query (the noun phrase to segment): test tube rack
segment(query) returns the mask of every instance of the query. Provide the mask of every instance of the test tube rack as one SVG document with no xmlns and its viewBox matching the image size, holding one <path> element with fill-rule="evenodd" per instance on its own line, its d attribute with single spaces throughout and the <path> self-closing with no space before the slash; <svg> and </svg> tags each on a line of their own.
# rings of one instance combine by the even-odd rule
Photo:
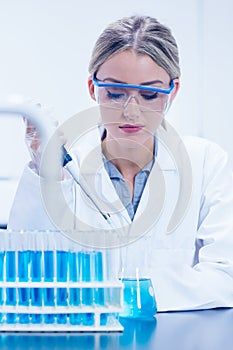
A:
<svg viewBox="0 0 233 350">
<path fill-rule="evenodd" d="M 14 232 L 6 230 L 0 230 L 0 331 L 11 332 L 80 332 L 122 331 L 123 327 L 119 321 L 118 314 L 122 311 L 123 299 L 123 283 L 114 277 L 110 269 L 109 252 L 105 250 L 88 249 L 72 242 L 59 232 L 44 231 L 22 232 Z"/>
</svg>

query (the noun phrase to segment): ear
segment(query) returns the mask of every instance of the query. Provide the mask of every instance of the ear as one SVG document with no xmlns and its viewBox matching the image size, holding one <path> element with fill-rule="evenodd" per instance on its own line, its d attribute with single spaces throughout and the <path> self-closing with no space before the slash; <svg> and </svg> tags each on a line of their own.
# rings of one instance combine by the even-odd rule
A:
<svg viewBox="0 0 233 350">
<path fill-rule="evenodd" d="M 94 91 L 94 86 L 92 78 L 92 76 L 89 76 L 88 79 L 88 87 L 89 93 L 92 99 L 96 101 L 96 99 Z"/>
<path fill-rule="evenodd" d="M 174 81 L 174 88 L 171 95 L 170 103 L 172 103 L 172 102 L 175 98 L 179 90 L 180 86 L 180 82 L 179 78 L 176 78 L 172 81 Z"/>
</svg>

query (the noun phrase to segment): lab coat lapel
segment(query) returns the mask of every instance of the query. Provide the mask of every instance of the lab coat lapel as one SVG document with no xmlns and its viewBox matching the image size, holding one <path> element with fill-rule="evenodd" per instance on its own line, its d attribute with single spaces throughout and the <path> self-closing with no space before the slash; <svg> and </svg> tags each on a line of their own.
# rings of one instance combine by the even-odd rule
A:
<svg viewBox="0 0 233 350">
<path fill-rule="evenodd" d="M 88 139 L 88 149 L 83 142 L 82 159 L 80 166 L 80 180 L 84 186 L 88 188 L 93 198 L 97 201 L 103 212 L 110 213 L 116 227 L 127 224 L 131 224 L 131 220 L 126 210 L 118 196 L 106 170 L 103 163 L 99 131 L 97 128 L 93 133 L 93 137 Z M 175 183 L 177 179 L 177 173 L 176 168 L 165 146 L 158 138 L 158 152 L 155 164 L 152 170 L 142 195 L 133 223 L 134 229 L 138 225 L 136 232 L 143 227 L 152 227 L 164 212 L 166 202 L 165 199 L 170 188 L 171 193 L 172 203 L 168 203 L 171 207 L 176 197 L 173 189 L 176 188 Z M 161 191 L 162 186 L 165 192 Z M 138 224 L 140 220 L 140 226 Z"/>
<path fill-rule="evenodd" d="M 85 161 L 83 161 L 80 167 L 80 181 L 89 191 L 94 199 L 98 204 L 102 211 L 110 214 L 112 219 L 115 223 L 117 227 L 122 226 L 118 224 L 121 223 L 127 224 L 131 223 L 131 221 L 127 211 L 123 205 L 117 194 L 109 176 L 106 171 L 102 157 L 101 145 L 99 142 L 92 150 L 89 154 L 86 154 Z"/>
<path fill-rule="evenodd" d="M 148 230 L 156 224 L 162 217 L 163 225 L 166 225 L 164 221 L 168 220 L 168 215 L 172 210 L 176 202 L 177 196 L 177 191 L 175 190 L 177 187 L 177 170 L 174 163 L 167 150 L 165 146 L 158 140 L 158 144 L 157 155 L 154 165 L 152 169 L 145 187 L 135 216 L 134 221 L 138 225 L 139 222 L 144 220 L 144 228 L 148 227 Z M 141 219 L 144 214 L 145 219 Z M 169 201 L 167 200 L 169 197 Z"/>
</svg>

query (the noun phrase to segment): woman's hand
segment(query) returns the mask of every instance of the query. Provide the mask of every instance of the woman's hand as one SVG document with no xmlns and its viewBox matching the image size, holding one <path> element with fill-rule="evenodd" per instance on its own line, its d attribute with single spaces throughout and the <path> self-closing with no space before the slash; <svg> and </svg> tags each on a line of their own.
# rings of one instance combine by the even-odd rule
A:
<svg viewBox="0 0 233 350">
<path fill-rule="evenodd" d="M 31 161 L 30 165 L 33 170 L 39 175 L 40 169 L 40 165 L 42 152 L 41 139 L 39 133 L 34 125 L 29 122 L 24 116 L 23 119 L 26 127 L 25 132 L 25 142 L 26 144 L 31 157 Z M 58 121 L 55 121 L 49 114 L 52 114 L 48 112 L 48 117 L 50 118 L 50 123 L 51 121 L 54 126 L 54 132 L 58 125 Z M 64 135 L 60 133 L 59 137 L 61 138 L 63 145 L 65 142 Z M 38 105 L 40 107 L 41 107 L 39 103 Z"/>
<path fill-rule="evenodd" d="M 23 118 L 26 126 L 25 137 L 25 142 L 26 144 L 31 157 L 31 166 L 36 173 L 39 174 L 40 163 L 41 157 L 41 142 L 39 134 L 35 127 L 25 118 Z"/>
</svg>

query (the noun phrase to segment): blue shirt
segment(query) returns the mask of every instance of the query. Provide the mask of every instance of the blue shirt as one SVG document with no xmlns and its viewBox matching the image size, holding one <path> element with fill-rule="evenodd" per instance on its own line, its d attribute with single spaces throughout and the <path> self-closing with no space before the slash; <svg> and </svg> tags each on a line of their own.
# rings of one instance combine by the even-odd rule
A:
<svg viewBox="0 0 233 350">
<path fill-rule="evenodd" d="M 131 201 L 131 196 L 127 185 L 125 180 L 122 175 L 118 170 L 111 162 L 104 158 L 104 163 L 106 171 L 107 171 L 115 189 L 119 197 L 126 209 L 132 221 L 133 220 L 141 198 L 144 189 L 148 178 L 154 163 L 154 158 L 142 169 L 136 174 L 134 182 L 134 193 Z M 158 154 L 157 153 L 157 141 L 155 137 L 154 155 Z"/>
</svg>

